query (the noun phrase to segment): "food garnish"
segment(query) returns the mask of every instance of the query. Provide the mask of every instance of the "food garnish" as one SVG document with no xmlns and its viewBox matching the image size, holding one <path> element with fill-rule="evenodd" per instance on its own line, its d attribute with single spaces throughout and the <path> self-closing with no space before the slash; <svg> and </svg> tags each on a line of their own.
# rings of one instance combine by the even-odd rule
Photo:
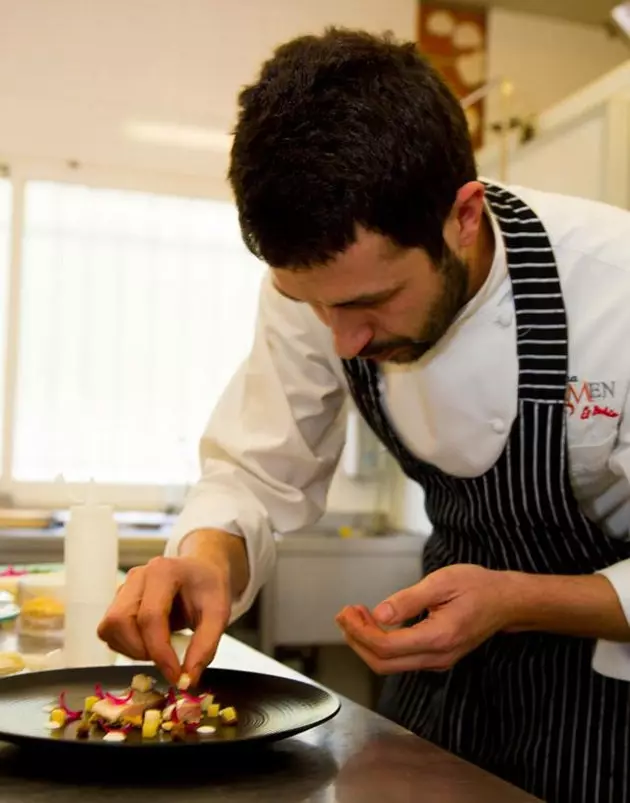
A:
<svg viewBox="0 0 630 803">
<path fill-rule="evenodd" d="M 178 680 L 177 687 L 179 691 L 185 691 L 189 689 L 191 685 L 191 678 L 187 673 L 183 673 Z"/>
<path fill-rule="evenodd" d="M 125 741 L 126 737 L 126 733 L 118 730 L 116 731 L 111 731 L 107 732 L 103 738 L 103 741 L 120 742 Z"/>
<path fill-rule="evenodd" d="M 155 738 L 159 730 L 161 723 L 161 713 L 155 709 L 146 711 L 142 725 L 142 734 L 143 738 Z"/>
<path fill-rule="evenodd" d="M 121 693 L 105 692 L 100 684 L 95 685 L 94 694 L 85 697 L 82 710 L 73 710 L 67 704 L 65 691 L 60 694 L 57 706 L 52 708 L 47 726 L 52 730 L 60 730 L 76 722 L 76 739 L 86 740 L 100 731 L 102 739 L 108 741 L 122 741 L 135 732 L 143 739 L 169 739 L 176 742 L 185 741 L 187 736 L 198 734 L 208 736 L 223 728 L 222 734 L 225 738 L 234 736 L 234 727 L 238 722 L 238 714 L 233 706 L 222 707 L 211 692 L 207 692 L 196 695 L 187 691 L 190 679 L 183 675 L 176 688 L 169 688 L 165 693 L 155 689 L 155 679 L 146 675 L 134 675 L 129 687 Z"/>
<path fill-rule="evenodd" d="M 66 717 L 66 721 L 70 722 L 81 718 L 82 714 L 82 711 L 76 711 L 69 708 L 66 704 L 66 691 L 60 693 L 59 700 L 59 709 L 65 713 Z M 55 713 L 53 710 L 53 714 Z"/>
<path fill-rule="evenodd" d="M 219 715 L 221 720 L 223 724 L 236 724 L 237 720 L 237 713 L 234 707 L 229 707 L 220 711 Z"/>
<path fill-rule="evenodd" d="M 197 728 L 197 733 L 201 735 L 210 735 L 216 733 L 216 728 L 212 726 L 208 725 L 202 725 Z"/>
</svg>

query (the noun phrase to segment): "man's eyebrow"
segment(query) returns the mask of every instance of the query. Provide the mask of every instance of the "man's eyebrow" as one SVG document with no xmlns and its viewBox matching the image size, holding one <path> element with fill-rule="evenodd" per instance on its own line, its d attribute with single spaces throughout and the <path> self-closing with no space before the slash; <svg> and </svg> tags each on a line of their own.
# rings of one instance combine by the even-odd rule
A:
<svg viewBox="0 0 630 803">
<path fill-rule="evenodd" d="M 402 287 L 402 285 L 396 285 L 396 286 L 384 289 L 374 293 L 367 293 L 359 295 L 350 299 L 332 303 L 328 306 L 339 308 L 369 306 L 387 300 L 398 292 Z"/>
<path fill-rule="evenodd" d="M 365 293 L 352 298 L 329 303 L 324 306 L 335 308 L 346 308 L 367 306 L 387 300 L 401 290 L 404 285 L 396 285 L 396 286 L 384 289 L 374 293 Z M 274 287 L 278 293 L 289 300 L 298 303 L 304 303 L 301 299 L 297 299 L 283 290 L 274 283 Z"/>
</svg>

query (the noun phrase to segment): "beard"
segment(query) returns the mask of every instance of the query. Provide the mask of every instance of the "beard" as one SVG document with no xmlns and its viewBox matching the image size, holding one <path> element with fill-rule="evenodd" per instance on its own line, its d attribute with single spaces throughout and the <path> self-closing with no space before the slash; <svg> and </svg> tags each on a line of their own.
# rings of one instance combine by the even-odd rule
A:
<svg viewBox="0 0 630 803">
<path fill-rule="evenodd" d="M 468 299 L 469 279 L 469 266 L 448 248 L 444 257 L 436 268 L 440 274 L 442 282 L 442 290 L 429 311 L 427 320 L 415 336 L 399 336 L 370 343 L 358 354 L 359 358 L 399 364 L 409 364 L 417 361 L 436 345 L 448 330 Z"/>
</svg>

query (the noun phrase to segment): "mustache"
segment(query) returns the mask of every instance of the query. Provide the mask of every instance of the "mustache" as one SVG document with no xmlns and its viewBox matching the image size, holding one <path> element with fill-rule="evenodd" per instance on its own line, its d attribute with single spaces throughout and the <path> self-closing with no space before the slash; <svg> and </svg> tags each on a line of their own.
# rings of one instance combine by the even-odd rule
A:
<svg viewBox="0 0 630 803">
<path fill-rule="evenodd" d="M 416 350 L 425 350 L 432 345 L 426 342 L 409 338 L 398 338 L 392 340 L 368 343 L 357 356 L 363 359 L 367 359 L 379 357 L 401 348 L 410 348 Z"/>
</svg>

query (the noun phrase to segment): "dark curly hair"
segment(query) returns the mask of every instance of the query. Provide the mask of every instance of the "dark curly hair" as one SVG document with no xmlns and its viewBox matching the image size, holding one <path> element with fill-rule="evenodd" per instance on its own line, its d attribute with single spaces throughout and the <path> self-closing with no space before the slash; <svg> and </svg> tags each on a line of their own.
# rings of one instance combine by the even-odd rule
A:
<svg viewBox="0 0 630 803">
<path fill-rule="evenodd" d="M 399 247 L 424 247 L 436 262 L 440 260 L 444 247 L 442 228 L 461 185 L 476 179 L 476 166 L 466 118 L 460 104 L 413 43 L 396 43 L 390 35 L 376 36 L 363 32 L 329 27 L 322 36 L 302 36 L 280 46 L 262 68 L 257 81 L 241 91 L 228 176 L 236 199 L 244 241 L 251 251 L 274 268 L 306 268 L 326 262 L 355 242 L 358 226 L 386 236 Z"/>
</svg>

